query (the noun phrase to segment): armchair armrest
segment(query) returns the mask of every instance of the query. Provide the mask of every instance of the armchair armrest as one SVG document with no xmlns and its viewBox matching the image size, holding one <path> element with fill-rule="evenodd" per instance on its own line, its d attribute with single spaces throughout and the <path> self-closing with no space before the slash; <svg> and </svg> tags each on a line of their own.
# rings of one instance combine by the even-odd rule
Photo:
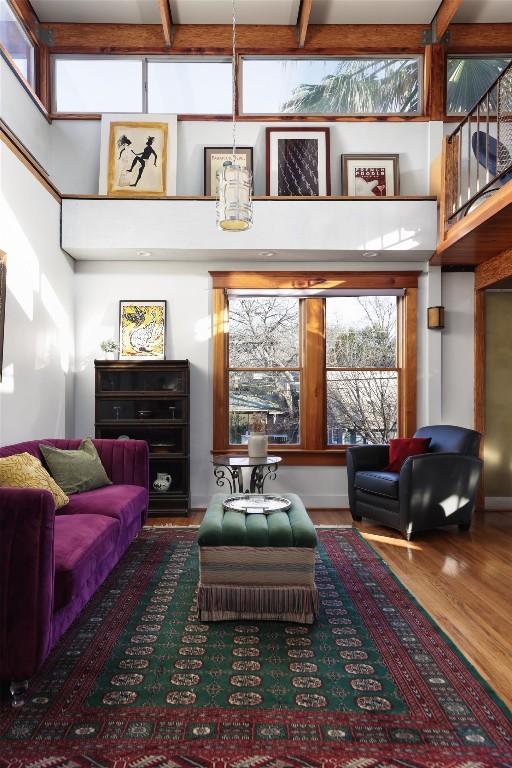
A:
<svg viewBox="0 0 512 768">
<path fill-rule="evenodd" d="M 399 503 L 402 530 L 421 530 L 448 523 L 469 523 L 474 507 L 483 462 L 477 457 L 462 454 L 437 452 L 418 455 L 407 459 L 401 467 L 399 482 Z"/>
<path fill-rule="evenodd" d="M 93 441 L 108 476 L 114 484 L 123 484 L 138 485 L 147 489 L 149 485 L 148 457 L 149 453 L 147 442 L 143 440 L 94 439 Z"/>
<path fill-rule="evenodd" d="M 54 532 L 55 504 L 52 495 L 47 491 L 25 488 L 0 488 L 0 628 L 0 679 L 14 681 L 28 680 L 50 651 L 53 605 L 54 571 Z"/>
<path fill-rule="evenodd" d="M 389 445 L 366 445 L 362 446 L 352 446 L 347 449 L 347 476 L 349 505 L 354 517 L 356 513 L 354 481 L 356 472 L 360 470 L 372 469 L 377 470 L 384 469 L 389 462 Z"/>
</svg>

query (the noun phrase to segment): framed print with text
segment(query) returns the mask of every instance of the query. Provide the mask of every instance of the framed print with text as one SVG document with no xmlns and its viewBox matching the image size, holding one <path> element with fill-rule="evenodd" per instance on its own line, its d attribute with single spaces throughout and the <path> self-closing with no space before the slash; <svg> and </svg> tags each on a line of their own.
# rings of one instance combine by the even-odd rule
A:
<svg viewBox="0 0 512 768">
<path fill-rule="evenodd" d="M 232 151 L 232 147 L 204 147 L 204 196 L 217 196 L 217 180 L 216 175 L 218 170 L 222 169 L 223 163 L 227 160 L 232 161 L 233 156 Z M 253 147 L 236 147 L 235 162 L 242 167 L 247 167 L 252 173 L 253 165 Z"/>
<path fill-rule="evenodd" d="M 399 195 L 399 154 L 393 154 L 377 155 L 379 154 L 357 155 L 341 155 L 342 165 L 342 194 L 352 196 L 373 196 L 382 197 Z"/>
</svg>

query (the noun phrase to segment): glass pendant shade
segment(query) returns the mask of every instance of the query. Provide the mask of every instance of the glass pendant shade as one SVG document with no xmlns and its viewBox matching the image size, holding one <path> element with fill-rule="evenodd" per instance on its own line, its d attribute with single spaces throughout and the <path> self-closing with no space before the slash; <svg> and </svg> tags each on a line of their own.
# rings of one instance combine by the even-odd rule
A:
<svg viewBox="0 0 512 768">
<path fill-rule="evenodd" d="M 252 180 L 252 175 L 249 169 L 235 164 L 230 161 L 226 161 L 221 170 L 217 172 L 218 193 L 217 206 L 217 228 L 226 231 L 246 231 L 252 224 L 252 206 L 251 202 Z"/>
</svg>

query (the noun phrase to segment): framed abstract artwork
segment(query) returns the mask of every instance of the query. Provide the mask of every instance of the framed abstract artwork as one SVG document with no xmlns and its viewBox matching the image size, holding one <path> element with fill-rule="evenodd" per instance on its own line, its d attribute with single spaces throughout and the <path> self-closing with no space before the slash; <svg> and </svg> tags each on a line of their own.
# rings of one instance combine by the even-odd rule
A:
<svg viewBox="0 0 512 768">
<path fill-rule="evenodd" d="M 167 196 L 176 194 L 176 164 L 177 128 L 176 115 L 155 115 L 146 120 L 140 115 L 102 115 L 99 193 L 114 196 Z"/>
<path fill-rule="evenodd" d="M 166 311 L 166 300 L 120 300 L 119 360 L 165 360 Z"/>
<path fill-rule="evenodd" d="M 399 195 L 399 154 L 372 155 L 341 155 L 342 167 L 342 194 L 352 196 L 374 196 L 381 197 Z"/>
<path fill-rule="evenodd" d="M 216 173 L 222 168 L 223 164 L 226 160 L 232 161 L 232 147 L 204 147 L 204 196 L 217 195 L 217 184 Z M 247 167 L 252 173 L 253 161 L 253 147 L 240 147 L 236 146 L 235 162 L 242 167 Z"/>
<path fill-rule="evenodd" d="M 4 329 L 5 315 L 6 289 L 6 254 L 0 250 L 0 382 L 2 381 L 3 353 Z"/>
<path fill-rule="evenodd" d="M 330 194 L 330 135 L 329 128 L 294 128 L 287 127 L 277 128 L 271 127 L 266 129 L 266 194 L 274 196 L 324 196 Z"/>
</svg>

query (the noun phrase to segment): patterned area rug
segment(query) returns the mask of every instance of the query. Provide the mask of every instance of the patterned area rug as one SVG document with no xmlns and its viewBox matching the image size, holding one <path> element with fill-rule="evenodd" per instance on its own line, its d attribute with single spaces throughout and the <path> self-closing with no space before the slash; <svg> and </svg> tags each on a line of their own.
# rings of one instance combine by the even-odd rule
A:
<svg viewBox="0 0 512 768">
<path fill-rule="evenodd" d="M 144 530 L 112 575 L 62 640 L 32 684 L 27 705 L 17 712 L 3 705 L 0 723 L 0 767 L 5 768 L 187 768 L 300 768 L 509 768 L 512 764 L 512 729 L 510 715 L 363 539 L 353 530 L 321 530 L 317 562 L 317 577 L 322 612 L 315 626 L 264 622 L 199 623 L 196 616 L 197 555 L 194 530 L 165 528 Z"/>
</svg>

